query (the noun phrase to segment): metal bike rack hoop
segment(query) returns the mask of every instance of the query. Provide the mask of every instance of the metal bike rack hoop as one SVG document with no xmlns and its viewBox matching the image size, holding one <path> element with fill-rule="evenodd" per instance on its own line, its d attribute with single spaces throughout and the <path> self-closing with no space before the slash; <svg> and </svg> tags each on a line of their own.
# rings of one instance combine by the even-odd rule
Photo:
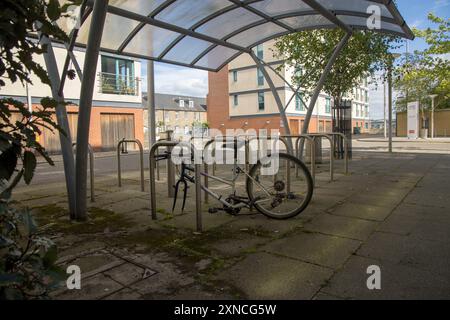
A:
<svg viewBox="0 0 450 320">
<path fill-rule="evenodd" d="M 332 182 L 334 179 L 334 140 L 331 135 L 327 134 L 317 133 L 309 133 L 311 134 L 306 134 L 312 137 L 313 139 L 320 138 L 325 138 L 329 140 L 330 144 L 330 181 Z"/>
<path fill-rule="evenodd" d="M 121 171 L 121 163 L 120 152 L 120 148 L 123 143 L 134 143 L 138 145 L 140 154 L 140 161 L 141 181 L 141 191 L 143 192 L 145 191 L 144 176 L 144 163 L 143 150 L 143 146 L 141 142 L 139 140 L 135 139 L 128 140 L 124 138 L 120 141 L 119 142 L 117 146 L 117 155 L 118 175 L 118 186 L 120 187 L 122 186 Z"/>
<path fill-rule="evenodd" d="M 310 163 L 311 169 L 310 169 L 313 182 L 314 184 L 315 182 L 315 152 L 315 148 L 314 139 L 308 135 L 303 134 L 297 135 L 281 136 L 284 138 L 297 138 L 295 142 L 295 154 L 298 159 L 300 156 L 299 147 L 299 143 L 302 139 L 306 139 L 310 141 L 310 159 L 311 165 Z M 296 175 L 298 175 L 298 167 L 296 170 Z"/>
<path fill-rule="evenodd" d="M 333 139 L 335 136 L 339 136 L 343 138 L 344 144 L 344 166 L 345 174 L 349 174 L 349 144 L 348 139 L 345 135 L 345 134 L 337 132 L 333 132 L 331 133 L 327 133 L 328 135 L 333 136 Z"/>
<path fill-rule="evenodd" d="M 155 171 L 156 163 L 155 156 L 156 150 L 160 147 L 173 147 L 178 146 L 185 147 L 189 147 L 195 159 L 196 152 L 194 144 L 174 141 L 159 141 L 152 145 L 150 149 L 149 155 L 150 183 L 150 201 L 151 215 L 153 220 L 157 220 L 156 203 Z M 196 228 L 198 232 L 202 232 L 202 224 L 201 201 L 201 171 L 201 164 L 196 163 L 194 164 L 195 184 L 196 214 Z"/>
</svg>

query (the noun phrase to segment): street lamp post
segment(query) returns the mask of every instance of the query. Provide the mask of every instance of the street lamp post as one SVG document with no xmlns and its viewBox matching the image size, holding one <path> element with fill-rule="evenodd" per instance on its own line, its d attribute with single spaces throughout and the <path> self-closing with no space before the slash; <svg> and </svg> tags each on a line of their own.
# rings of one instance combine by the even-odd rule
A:
<svg viewBox="0 0 450 320">
<path fill-rule="evenodd" d="M 393 98 L 392 89 L 392 73 L 393 63 L 396 58 L 400 57 L 400 54 L 394 54 L 396 53 L 392 54 L 391 53 L 391 58 L 388 65 L 388 139 L 389 137 L 388 145 L 388 149 L 389 153 L 392 153 L 392 110 L 393 112 L 392 103 Z"/>
<path fill-rule="evenodd" d="M 386 113 L 386 81 L 384 81 L 383 84 L 383 108 L 384 124 L 384 139 L 388 138 L 387 137 L 387 130 Z"/>
<path fill-rule="evenodd" d="M 435 98 L 439 95 L 433 94 L 428 96 L 432 99 L 431 117 L 431 139 L 435 138 L 434 137 L 434 109 L 435 107 L 434 102 Z"/>
</svg>

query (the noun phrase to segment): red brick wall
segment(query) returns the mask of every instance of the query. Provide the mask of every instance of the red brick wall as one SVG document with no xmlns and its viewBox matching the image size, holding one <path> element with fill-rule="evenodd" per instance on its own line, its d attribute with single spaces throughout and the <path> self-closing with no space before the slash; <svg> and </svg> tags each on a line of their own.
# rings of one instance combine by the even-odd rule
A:
<svg viewBox="0 0 450 320">
<path fill-rule="evenodd" d="M 143 109 L 131 108 L 103 107 L 99 107 L 93 106 L 91 113 L 90 127 L 89 138 L 89 142 L 94 150 L 100 150 L 102 145 L 101 136 L 101 114 L 104 113 L 129 114 L 134 114 L 134 122 L 135 138 L 139 140 L 143 143 L 144 142 Z M 78 113 L 78 106 L 70 105 L 67 108 L 67 112 L 74 113 Z M 44 145 L 44 140 L 42 134 L 38 140 Z M 33 105 L 33 108 L 36 109 L 40 107 L 40 105 Z M 76 141 L 76 137 L 72 136 L 72 140 Z"/>
<path fill-rule="evenodd" d="M 221 124 L 224 123 L 226 128 L 228 126 L 229 116 L 229 99 L 228 76 L 228 66 L 226 66 L 218 72 L 208 72 L 208 78 L 209 92 L 207 96 L 207 120 L 209 124 L 210 128 L 217 129 L 221 129 Z"/>
</svg>

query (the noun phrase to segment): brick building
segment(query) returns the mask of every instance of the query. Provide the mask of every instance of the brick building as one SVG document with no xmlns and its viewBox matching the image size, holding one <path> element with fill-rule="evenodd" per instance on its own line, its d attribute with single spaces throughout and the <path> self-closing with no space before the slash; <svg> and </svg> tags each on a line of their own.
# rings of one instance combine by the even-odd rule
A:
<svg viewBox="0 0 450 320">
<path fill-rule="evenodd" d="M 89 142 L 94 150 L 110 150 L 115 149 L 118 141 L 123 138 L 144 140 L 142 98 L 139 76 L 141 71 L 141 61 L 129 58 L 125 58 L 111 54 L 101 53 L 97 65 L 96 85 L 94 89 L 93 101 L 90 125 Z M 64 90 L 65 100 L 70 103 L 67 107 L 68 117 L 72 140 L 76 141 L 79 96 L 82 84 L 77 76 L 74 80 L 67 79 Z M 33 74 L 32 79 L 33 85 L 28 86 L 33 108 L 38 108 L 42 97 L 51 96 L 50 86 L 40 82 Z M 13 98 L 27 104 L 27 89 L 19 82 L 13 83 L 7 82 L 0 92 L 0 96 Z M 59 136 L 44 128 L 39 140 L 49 152 L 56 153 L 60 150 Z M 54 44 L 55 55 L 59 70 L 62 70 L 67 51 L 61 46 Z M 82 69 L 85 55 L 84 50 L 79 48 L 73 51 Z M 35 57 L 36 61 L 45 68 L 44 57 L 40 55 Z"/>
<path fill-rule="evenodd" d="M 160 132 L 172 130 L 176 136 L 192 134 L 194 127 L 199 127 L 207 125 L 206 102 L 206 98 L 197 97 L 176 95 L 156 93 L 155 95 L 156 113 L 156 133 L 158 137 Z M 146 92 L 143 95 L 144 121 L 145 139 L 145 144 L 148 145 L 148 129 L 148 122 L 147 99 Z"/>
</svg>

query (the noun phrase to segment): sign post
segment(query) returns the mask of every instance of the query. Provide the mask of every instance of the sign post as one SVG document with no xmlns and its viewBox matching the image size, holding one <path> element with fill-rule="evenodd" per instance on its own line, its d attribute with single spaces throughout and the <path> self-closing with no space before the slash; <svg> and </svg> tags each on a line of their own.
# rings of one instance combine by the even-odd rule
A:
<svg viewBox="0 0 450 320">
<path fill-rule="evenodd" d="M 419 131 L 419 102 L 409 102 L 407 106 L 407 133 L 408 139 L 418 139 Z"/>
</svg>

